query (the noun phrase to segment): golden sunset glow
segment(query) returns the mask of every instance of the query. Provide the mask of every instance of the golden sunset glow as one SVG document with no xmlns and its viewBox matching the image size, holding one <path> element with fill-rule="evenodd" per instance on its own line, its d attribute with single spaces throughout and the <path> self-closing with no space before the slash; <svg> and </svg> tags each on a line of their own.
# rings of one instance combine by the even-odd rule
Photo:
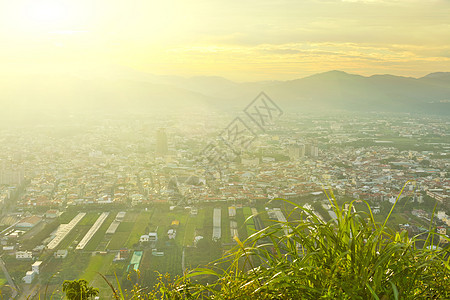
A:
<svg viewBox="0 0 450 300">
<path fill-rule="evenodd" d="M 39 73 L 109 68 L 113 66 L 128 67 L 151 73 L 189 76 L 200 75 L 220 75 L 237 81 L 276 79 L 292 79 L 334 69 L 366 75 L 382 73 L 410 76 L 421 76 L 436 70 L 448 70 L 450 66 L 450 2 L 443 0 L 424 1 L 409 0 L 387 1 L 382 0 L 364 1 L 315 0 L 297 1 L 148 1 L 98 0 L 34 1 L 28 0 L 8 1 L 0 0 L 0 39 L 2 43 L 0 50 L 2 72 Z"/>
</svg>

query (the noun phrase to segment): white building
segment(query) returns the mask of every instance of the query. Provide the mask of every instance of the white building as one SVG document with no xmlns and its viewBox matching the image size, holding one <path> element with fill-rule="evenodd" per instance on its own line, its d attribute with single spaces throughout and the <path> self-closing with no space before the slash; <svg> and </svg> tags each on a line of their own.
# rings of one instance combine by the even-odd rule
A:
<svg viewBox="0 0 450 300">
<path fill-rule="evenodd" d="M 68 254 L 68 250 L 66 249 L 64 250 L 58 250 L 54 253 L 54 257 L 56 258 L 60 258 L 62 259 L 66 258 Z"/>
<path fill-rule="evenodd" d="M 174 229 L 169 229 L 168 232 L 168 238 L 171 239 L 175 239 L 176 235 L 176 230 Z"/>
<path fill-rule="evenodd" d="M 132 206 L 134 206 L 138 205 L 142 203 L 144 198 L 143 195 L 139 194 L 133 194 L 131 197 L 131 202 Z"/>
<path fill-rule="evenodd" d="M 16 259 L 23 259 L 21 260 L 32 259 L 33 257 L 32 252 L 30 251 L 17 251 L 16 254 Z"/>
<path fill-rule="evenodd" d="M 157 233 L 158 232 L 150 232 L 148 236 L 149 236 L 149 241 L 152 242 L 156 242 L 158 240 Z"/>
<path fill-rule="evenodd" d="M 33 263 L 32 266 L 32 271 L 33 271 L 37 274 L 41 273 L 40 272 L 40 267 L 42 263 L 42 261 L 37 261 Z"/>
<path fill-rule="evenodd" d="M 149 242 L 149 235 L 141 235 L 140 240 L 141 243 L 145 242 Z"/>
<path fill-rule="evenodd" d="M 221 208 L 214 208 L 213 215 L 213 234 L 212 239 L 215 240 L 219 240 L 221 237 Z"/>
<path fill-rule="evenodd" d="M 10 252 L 14 251 L 15 247 L 16 246 L 3 246 L 3 251 L 8 252 Z"/>
<path fill-rule="evenodd" d="M 124 220 L 126 213 L 127 212 L 122 212 L 124 211 L 120 212 L 116 215 L 116 220 L 120 222 Z"/>
<path fill-rule="evenodd" d="M 442 220 L 447 219 L 447 216 L 445 211 L 438 211 L 437 216 L 438 219 Z"/>
<path fill-rule="evenodd" d="M 22 278 L 25 283 L 27 284 L 31 284 L 34 279 L 36 275 L 36 272 L 34 271 L 27 271 L 25 277 Z"/>
</svg>

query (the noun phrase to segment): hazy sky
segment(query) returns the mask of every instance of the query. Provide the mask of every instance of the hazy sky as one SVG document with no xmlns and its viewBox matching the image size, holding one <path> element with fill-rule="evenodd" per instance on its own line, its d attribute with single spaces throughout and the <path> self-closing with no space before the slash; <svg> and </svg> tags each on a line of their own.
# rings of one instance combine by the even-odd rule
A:
<svg viewBox="0 0 450 300">
<path fill-rule="evenodd" d="M 450 71 L 450 0 L 239 0 L 198 0 L 190 1 L 168 0 L 153 1 L 148 0 L 0 0 L 0 56 L 1 72 L 71 72 L 78 69 L 89 70 L 100 70 L 114 66 L 128 67 L 156 74 L 173 74 L 186 76 L 203 75 L 216 75 L 239 81 L 292 79 L 334 69 L 366 75 L 385 73 L 418 77 L 434 71 Z"/>
</svg>

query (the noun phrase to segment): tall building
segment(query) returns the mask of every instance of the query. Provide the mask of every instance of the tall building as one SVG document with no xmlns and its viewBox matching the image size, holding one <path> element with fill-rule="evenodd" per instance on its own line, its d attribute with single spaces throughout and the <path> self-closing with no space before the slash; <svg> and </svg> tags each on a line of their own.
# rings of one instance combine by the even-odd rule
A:
<svg viewBox="0 0 450 300">
<path fill-rule="evenodd" d="M 156 137 L 156 156 L 163 156 L 168 154 L 167 136 L 166 133 L 165 128 L 160 128 L 157 130 Z"/>
<path fill-rule="evenodd" d="M 306 149 L 305 154 L 310 157 L 317 157 L 318 155 L 318 146 L 315 144 L 307 144 L 305 145 Z"/>
<path fill-rule="evenodd" d="M 19 166 L 14 166 L 6 167 L 4 163 L 0 169 L 0 185 L 7 184 L 5 185 L 14 184 L 20 184 L 23 182 L 24 178 L 24 171 L 23 167 Z"/>
<path fill-rule="evenodd" d="M 301 158 L 305 156 L 305 145 L 303 144 L 292 144 L 288 146 L 288 154 L 291 160 L 293 160 Z"/>
</svg>

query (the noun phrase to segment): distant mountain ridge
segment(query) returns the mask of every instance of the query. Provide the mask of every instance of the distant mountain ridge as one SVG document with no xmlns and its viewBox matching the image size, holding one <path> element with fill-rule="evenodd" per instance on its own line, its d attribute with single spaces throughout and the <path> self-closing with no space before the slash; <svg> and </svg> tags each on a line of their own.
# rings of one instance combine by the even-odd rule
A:
<svg viewBox="0 0 450 300">
<path fill-rule="evenodd" d="M 226 109 L 242 107 L 252 100 L 260 91 L 264 91 L 283 108 L 295 111 L 345 110 L 358 111 L 418 112 L 450 115 L 450 72 L 435 72 L 420 78 L 405 77 L 386 74 L 382 75 L 363 76 L 336 70 L 312 75 L 304 78 L 285 81 L 268 81 L 237 83 L 218 76 L 201 76 L 188 78 L 177 76 L 162 76 L 126 69 L 114 72 L 84 75 L 8 77 L 0 81 L 0 104 L 14 112 L 17 108 L 32 110 L 62 108 L 66 110 L 75 109 L 137 109 L 141 111 L 166 108 L 172 110 L 189 108 Z"/>
</svg>

